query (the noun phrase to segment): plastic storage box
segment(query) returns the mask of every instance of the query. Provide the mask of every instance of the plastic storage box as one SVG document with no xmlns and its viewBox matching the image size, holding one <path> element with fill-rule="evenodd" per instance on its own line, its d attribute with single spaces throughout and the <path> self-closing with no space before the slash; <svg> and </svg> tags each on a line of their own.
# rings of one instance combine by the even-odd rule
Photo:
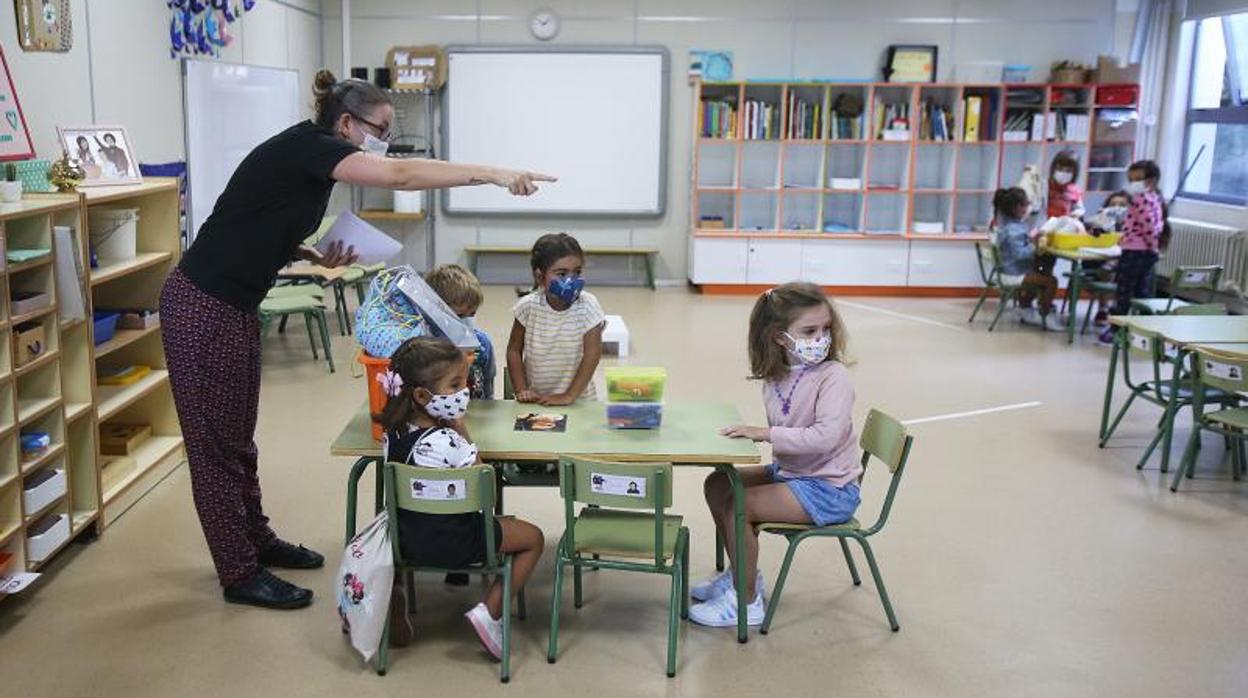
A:
<svg viewBox="0 0 1248 698">
<path fill-rule="evenodd" d="M 663 409 L 663 404 L 658 402 L 607 402 L 606 407 L 608 426 L 613 429 L 656 429 L 661 426 Z"/>
<path fill-rule="evenodd" d="M 93 313 L 94 327 L 94 344 L 98 346 L 111 340 L 114 336 L 120 313 L 103 311 Z"/>
<path fill-rule="evenodd" d="M 23 500 L 25 511 L 29 514 L 37 513 L 59 498 L 67 493 L 67 482 L 64 470 L 59 468 L 44 468 L 26 479 L 23 486 Z"/>
<path fill-rule="evenodd" d="M 666 369 L 659 367 L 609 367 L 604 370 L 609 402 L 632 402 L 657 403 L 662 401 L 667 377 Z"/>
<path fill-rule="evenodd" d="M 46 559 L 63 543 L 68 539 L 70 531 L 69 518 L 66 514 L 59 513 L 46 516 L 27 528 L 27 549 L 30 560 L 36 562 L 41 562 Z"/>
<path fill-rule="evenodd" d="M 1106 233 L 1096 236 L 1090 234 L 1068 233 L 1054 233 L 1049 236 L 1047 246 L 1053 249 L 1062 250 L 1074 250 L 1082 248 L 1105 248 L 1112 247 L 1119 242 L 1121 235 L 1117 233 Z"/>
</svg>

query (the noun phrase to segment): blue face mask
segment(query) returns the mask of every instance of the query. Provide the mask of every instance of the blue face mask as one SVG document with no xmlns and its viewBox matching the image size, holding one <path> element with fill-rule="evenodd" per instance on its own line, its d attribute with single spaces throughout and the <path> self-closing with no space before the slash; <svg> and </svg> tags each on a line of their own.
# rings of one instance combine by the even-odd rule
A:
<svg viewBox="0 0 1248 698">
<path fill-rule="evenodd" d="M 548 285 L 547 291 L 565 304 L 570 305 L 577 300 L 585 285 L 584 280 L 578 276 L 573 277 L 557 278 L 551 280 Z"/>
</svg>

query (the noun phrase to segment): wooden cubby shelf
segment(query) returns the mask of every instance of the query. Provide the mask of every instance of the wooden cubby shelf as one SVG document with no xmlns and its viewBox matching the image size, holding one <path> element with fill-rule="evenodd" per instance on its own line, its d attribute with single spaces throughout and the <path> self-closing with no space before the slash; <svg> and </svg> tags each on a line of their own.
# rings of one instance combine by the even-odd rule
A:
<svg viewBox="0 0 1248 698">
<path fill-rule="evenodd" d="M 1046 175 L 1055 156 L 1070 150 L 1080 162 L 1079 184 L 1087 190 L 1086 207 L 1095 212 L 1110 190 L 1120 185 L 1134 151 L 1133 133 L 1111 133 L 1100 118 L 1111 110 L 1138 111 L 1136 105 L 1101 105 L 1121 96 L 1099 91 L 1123 86 L 1023 84 L 920 84 L 801 82 L 697 83 L 691 192 L 691 282 L 719 289 L 738 285 L 744 288 L 799 279 L 841 287 L 951 287 L 967 293 L 983 284 L 972 243 L 985 241 L 993 215 L 991 200 L 996 188 L 1017 184 L 1027 166 Z"/>
<path fill-rule="evenodd" d="M 80 194 L 32 194 L 0 210 L 0 235 L 7 250 L 49 249 L 49 254 L 0 268 L 0 330 L 9 333 L 0 345 L 0 551 L 14 555 L 11 569 L 37 571 L 82 532 L 99 532 L 154 485 L 154 479 L 181 463 L 182 440 L 178 430 L 157 328 L 146 330 L 122 330 L 98 348 L 93 344 L 94 324 L 88 321 L 95 309 L 156 309 L 163 280 L 180 258 L 180 202 L 175 179 L 150 179 L 138 185 L 84 189 Z M 89 234 L 92 207 L 138 209 L 135 258 L 122 261 L 108 260 L 98 269 L 89 269 Z M 106 461 L 99 453 L 99 415 L 153 426 L 154 435 L 131 455 L 137 465 L 104 496 L 100 472 Z M 51 467 L 64 471 L 66 490 L 36 511 L 26 511 L 22 483 Z M 28 527 L 48 515 L 63 515 L 69 523 L 69 535 L 38 561 L 31 556 Z M 154 372 L 129 387 L 97 388 L 98 355 L 122 365 L 150 365 Z M 44 351 L 17 368 L 13 328 L 27 322 L 44 328 Z M 35 459 L 22 460 L 19 447 L 19 431 L 48 433 L 52 441 L 47 451 Z M 47 293 L 47 304 L 32 311 L 13 316 L 13 295 Z M 57 296 L 81 293 L 83 315 L 65 316 L 80 304 Z M 69 229 L 68 239 L 58 229 Z"/>
</svg>

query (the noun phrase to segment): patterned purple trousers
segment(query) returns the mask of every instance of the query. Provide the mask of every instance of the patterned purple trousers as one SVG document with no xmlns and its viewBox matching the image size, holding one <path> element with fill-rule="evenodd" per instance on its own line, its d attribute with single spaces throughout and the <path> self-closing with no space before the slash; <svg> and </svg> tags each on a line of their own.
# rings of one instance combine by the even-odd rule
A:
<svg viewBox="0 0 1248 698">
<path fill-rule="evenodd" d="M 177 268 L 164 284 L 160 302 L 162 337 L 173 395 L 185 443 L 195 507 L 222 587 L 243 581 L 258 570 L 257 555 L 276 539 L 261 506 L 261 491 L 257 470 L 257 448 L 254 441 L 260 390 L 261 357 L 259 317 L 239 310 L 199 289 Z"/>
</svg>

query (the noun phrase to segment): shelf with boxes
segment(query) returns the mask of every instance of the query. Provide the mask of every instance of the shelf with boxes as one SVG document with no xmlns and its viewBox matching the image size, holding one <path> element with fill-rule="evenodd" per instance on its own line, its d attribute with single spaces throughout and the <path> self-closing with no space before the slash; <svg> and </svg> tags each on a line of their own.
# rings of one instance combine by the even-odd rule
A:
<svg viewBox="0 0 1248 698">
<path fill-rule="evenodd" d="M 1125 176 L 1125 167 L 1134 152 L 1134 86 L 1019 84 L 758 83 L 698 83 L 691 208 L 691 280 L 698 285 L 769 284 L 810 275 L 829 285 L 971 288 L 982 284 L 974 251 L 968 243 L 985 239 L 993 214 L 991 200 L 996 188 L 1017 183 L 1028 166 L 1046 174 L 1057 153 L 1070 150 L 1083 164 L 1079 184 L 1091 186 L 1089 206 L 1097 205 L 1097 187 Z M 807 264 L 800 255 L 815 255 Z"/>
</svg>

